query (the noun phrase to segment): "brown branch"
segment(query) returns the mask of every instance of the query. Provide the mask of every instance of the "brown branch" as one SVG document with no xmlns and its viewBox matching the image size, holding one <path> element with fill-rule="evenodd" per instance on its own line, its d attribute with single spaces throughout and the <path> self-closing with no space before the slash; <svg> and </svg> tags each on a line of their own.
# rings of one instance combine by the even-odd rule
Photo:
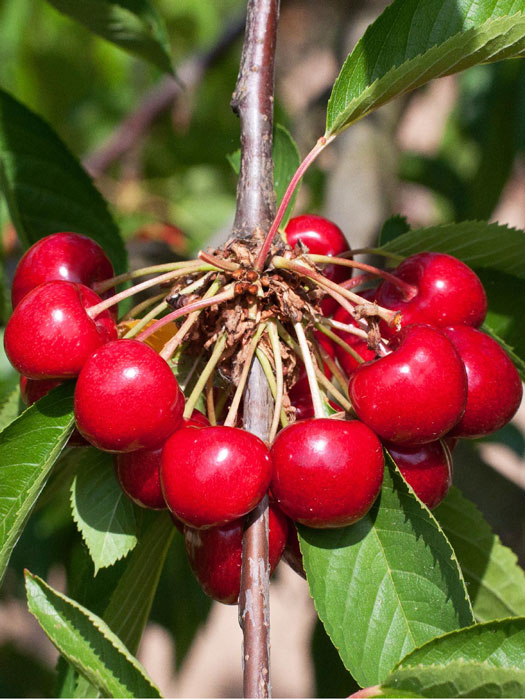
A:
<svg viewBox="0 0 525 700">
<path fill-rule="evenodd" d="M 274 67 L 275 44 L 280 0 L 249 0 L 244 44 L 239 74 L 231 106 L 241 119 L 241 165 L 237 191 L 237 206 L 233 232 L 234 236 L 253 241 L 262 240 L 272 221 L 275 213 L 272 154 Z M 269 574 L 268 551 L 268 499 L 266 496 L 247 519 L 244 537 L 239 604 L 239 619 L 243 632 L 244 697 L 270 698 L 269 650 Z M 268 442 L 272 415 L 272 399 L 268 385 L 259 362 L 256 358 L 252 365 L 244 397 L 243 425 L 246 429 Z"/>
<path fill-rule="evenodd" d="M 201 80 L 206 71 L 218 61 L 241 34 L 245 21 L 244 17 L 236 20 L 227 26 L 215 45 L 205 52 L 199 52 L 191 56 L 178 67 L 179 82 L 170 76 L 162 78 L 145 96 L 141 102 L 121 123 L 115 131 L 102 146 L 84 158 L 83 165 L 90 175 L 95 178 L 100 176 L 115 162 L 122 158 L 134 148 L 161 114 L 171 107 L 183 90 L 194 88 Z"/>
</svg>

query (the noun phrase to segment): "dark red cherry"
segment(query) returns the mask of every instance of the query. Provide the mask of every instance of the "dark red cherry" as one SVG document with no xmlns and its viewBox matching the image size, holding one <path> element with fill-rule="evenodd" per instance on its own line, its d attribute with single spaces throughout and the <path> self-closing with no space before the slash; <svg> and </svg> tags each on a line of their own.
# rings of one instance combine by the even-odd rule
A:
<svg viewBox="0 0 525 700">
<path fill-rule="evenodd" d="M 382 447 L 376 435 L 360 421 L 348 421 L 332 419 L 311 419 L 297 422 L 286 427 L 278 434 L 271 448 L 273 467 L 271 491 L 282 511 L 292 519 L 309 526 L 320 528 L 339 527 L 356 522 L 366 514 L 376 499 L 382 483 L 384 462 Z"/>
<path fill-rule="evenodd" d="M 215 426 L 197 429 L 192 427 L 179 429 L 166 442 L 162 456 L 161 479 L 165 499 L 171 511 L 189 526 L 199 528 L 220 525 L 242 516 L 251 511 L 267 491 L 271 476 L 271 464 L 268 448 L 258 437 L 242 429 L 222 426 Z"/>
<path fill-rule="evenodd" d="M 304 377 L 296 382 L 290 390 L 288 395 L 292 406 L 296 409 L 295 416 L 296 421 L 314 417 L 314 409 L 309 385 L 307 377 Z M 329 400 L 331 407 L 337 412 L 344 410 L 333 401 Z"/>
<path fill-rule="evenodd" d="M 210 423 L 207 417 L 203 413 L 196 409 L 194 409 L 189 419 L 183 419 L 183 426 L 186 427 L 197 427 L 195 428 L 209 427 Z"/>
<path fill-rule="evenodd" d="M 358 417 L 385 440 L 396 443 L 419 444 L 433 441 L 445 435 L 459 421 L 465 409 L 467 397 L 467 379 L 464 365 L 452 342 L 440 330 L 421 324 L 405 327 L 392 339 L 389 346 L 392 352 L 386 356 L 361 365 L 353 371 L 349 384 L 350 399 Z"/>
<path fill-rule="evenodd" d="M 114 459 L 116 475 L 122 489 L 131 500 L 141 507 L 158 510 L 167 508 L 161 488 L 160 479 L 160 466 L 162 450 L 162 446 L 155 449 L 138 450 L 133 452 L 117 454 Z"/>
<path fill-rule="evenodd" d="M 287 243 L 293 248 L 301 241 L 307 247 L 311 253 L 335 257 L 350 249 L 348 243 L 342 231 L 336 224 L 322 216 L 310 214 L 291 218 L 285 229 Z M 322 274 L 335 283 L 341 283 L 352 276 L 352 269 L 347 267 L 334 265 L 324 265 Z M 325 317 L 333 313 L 337 307 L 337 303 L 331 297 L 325 297 L 321 305 Z"/>
<path fill-rule="evenodd" d="M 334 328 L 333 331 L 353 349 L 365 361 L 373 360 L 376 356 L 375 351 L 369 349 L 366 341 L 353 334 Z M 343 348 L 334 344 L 336 356 L 341 366 L 349 377 L 355 368 L 361 363 Z M 334 315 L 334 320 L 344 324 L 359 327 L 355 319 L 343 307 L 339 306 Z M 375 289 L 370 289 L 358 293 L 365 301 L 373 301 L 375 297 Z"/>
<path fill-rule="evenodd" d="M 486 316 L 487 308 L 487 299 L 482 283 L 473 270 L 460 260 L 448 254 L 431 252 L 423 252 L 408 257 L 400 264 L 393 274 L 405 282 L 414 286 L 414 296 L 406 298 L 401 290 L 390 282 L 385 281 L 378 288 L 376 297 L 378 304 L 384 307 L 401 311 L 402 315 L 401 324 L 405 326 L 416 323 L 426 323 L 440 327 L 459 324 L 464 324 L 476 327 L 480 326 Z M 392 334 L 392 329 L 382 328 L 386 334 Z"/>
<path fill-rule="evenodd" d="M 23 375 L 32 379 L 69 378 L 77 376 L 88 358 L 102 345 L 117 338 L 116 326 L 108 311 L 104 311 L 92 320 L 85 310 L 101 302 L 101 298 L 85 285 L 61 281 L 52 281 L 40 285 L 27 294 L 17 306 L 7 324 L 4 337 L 4 344 L 7 356 L 13 366 Z"/>
<path fill-rule="evenodd" d="M 26 294 L 41 283 L 56 280 L 75 282 L 90 287 L 95 283 L 110 278 L 114 276 L 113 266 L 102 248 L 93 240 L 85 236 L 69 232 L 60 232 L 45 237 L 38 241 L 29 248 L 22 257 L 15 271 L 12 288 L 12 303 L 14 309 Z"/>
<path fill-rule="evenodd" d="M 460 421 L 452 429 L 448 436 L 475 438 L 490 434 L 498 430 L 508 423 L 517 411 L 522 399 L 522 384 L 518 372 L 509 356 L 497 342 L 484 333 L 467 326 L 446 327 L 443 331 L 453 343 L 463 360 L 467 373 L 468 391 L 466 409 Z"/>
<path fill-rule="evenodd" d="M 186 526 L 184 530 L 186 548 L 191 567 L 206 594 L 218 601 L 227 604 L 235 604 L 238 599 L 240 588 L 242 553 L 242 540 L 244 528 L 244 519 L 237 519 L 232 522 L 204 530 L 196 529 Z M 272 573 L 280 560 L 286 541 L 288 526 L 285 516 L 275 506 L 269 505 L 269 557 L 270 573 Z"/>
<path fill-rule="evenodd" d="M 282 557 L 291 568 L 299 575 L 306 580 L 306 575 L 303 564 L 303 558 L 300 548 L 297 530 L 293 521 L 288 518 L 288 534 L 286 544 L 283 552 Z"/>
<path fill-rule="evenodd" d="M 159 447 L 181 424 L 184 402 L 176 380 L 168 364 L 150 347 L 136 340 L 128 339 L 115 341 L 102 347 L 89 358 L 79 376 L 76 387 L 74 402 L 75 417 L 79 431 L 89 442 L 102 450 L 117 452 L 126 452 Z"/>
<path fill-rule="evenodd" d="M 50 392 L 50 391 L 63 383 L 60 379 L 51 379 L 35 380 L 22 376 L 20 378 L 20 392 L 22 400 L 27 406 L 30 406 Z"/>
<path fill-rule="evenodd" d="M 437 507 L 447 495 L 452 482 L 452 459 L 448 448 L 443 441 L 438 440 L 424 445 L 410 446 L 389 445 L 385 446 L 396 463 L 406 481 L 412 488 L 420 500 L 430 509 Z"/>
</svg>

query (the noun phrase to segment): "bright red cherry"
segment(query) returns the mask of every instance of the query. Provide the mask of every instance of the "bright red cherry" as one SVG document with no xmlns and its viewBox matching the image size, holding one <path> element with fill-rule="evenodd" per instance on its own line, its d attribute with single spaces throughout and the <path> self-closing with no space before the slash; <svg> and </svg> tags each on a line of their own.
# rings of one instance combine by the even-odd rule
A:
<svg viewBox="0 0 525 700">
<path fill-rule="evenodd" d="M 446 434 L 459 421 L 465 409 L 467 397 L 467 379 L 464 365 L 452 342 L 440 330 L 421 324 L 405 327 L 390 342 L 391 353 L 379 359 L 365 363 L 356 368 L 350 378 L 349 389 L 350 400 L 358 417 L 385 440 L 396 443 L 419 444 L 435 440 Z"/>
<path fill-rule="evenodd" d="M 167 508 L 161 489 L 160 478 L 160 466 L 162 450 L 162 446 L 155 449 L 138 450 L 133 452 L 117 454 L 114 459 L 116 475 L 122 489 L 131 500 L 141 507 L 158 510 Z"/>
<path fill-rule="evenodd" d="M 235 604 L 238 599 L 240 588 L 242 553 L 242 540 L 244 528 L 243 519 L 237 519 L 232 522 L 204 530 L 196 529 L 186 526 L 184 530 L 185 543 L 191 568 L 207 595 L 225 604 Z M 274 570 L 281 557 L 286 541 L 288 526 L 285 516 L 275 506 L 269 505 L 269 555 L 270 575 Z"/>
<path fill-rule="evenodd" d="M 108 279 L 114 276 L 113 266 L 102 248 L 93 240 L 85 236 L 69 232 L 61 232 L 44 237 L 31 246 L 22 257 L 15 271 L 12 288 L 12 303 L 14 309 L 26 294 L 41 283 L 56 280 L 61 280 L 80 283 L 91 288 L 93 283 Z"/>
<path fill-rule="evenodd" d="M 253 509 L 267 491 L 271 476 L 271 463 L 268 448 L 258 437 L 242 429 L 223 426 L 214 426 L 205 428 L 183 428 L 174 433 L 165 444 L 162 458 L 161 479 L 165 499 L 171 511 L 184 522 L 192 527 L 200 528 L 221 525 L 244 515 Z"/>
<path fill-rule="evenodd" d="M 150 347 L 136 340 L 128 339 L 113 342 L 103 346 L 89 358 L 79 376 L 76 387 L 74 401 L 75 417 L 79 431 L 92 444 L 102 450 L 113 452 L 125 452 L 159 447 L 181 424 L 184 401 L 177 382 L 168 364 Z"/>
<path fill-rule="evenodd" d="M 271 448 L 273 467 L 271 491 L 282 511 L 294 520 L 309 526 L 320 528 L 340 527 L 356 522 L 366 514 L 376 499 L 382 483 L 384 462 L 382 447 L 376 435 L 360 421 L 348 421 L 332 419 L 311 419 L 297 422 L 286 427 L 278 434 Z"/>
<path fill-rule="evenodd" d="M 448 448 L 443 441 L 438 440 L 424 445 L 411 446 L 385 445 L 387 449 L 407 482 L 412 488 L 417 496 L 429 509 L 433 509 L 439 505 L 447 494 L 452 482 L 452 459 Z"/>
<path fill-rule="evenodd" d="M 303 557 L 300 548 L 297 530 L 295 524 L 288 518 L 288 535 L 285 547 L 283 552 L 282 557 L 291 568 L 299 575 L 306 580 L 306 575 L 303 564 Z"/>
<path fill-rule="evenodd" d="M 366 362 L 375 359 L 376 355 L 375 351 L 369 349 L 366 341 L 353 334 L 334 328 L 333 331 L 343 340 L 354 349 L 359 356 Z M 335 352 L 338 360 L 341 366 L 349 377 L 355 368 L 360 364 L 354 357 L 343 348 L 335 344 Z M 333 317 L 335 321 L 348 325 L 359 327 L 355 319 L 343 307 L 339 306 Z M 375 289 L 370 289 L 359 293 L 364 300 L 369 301 L 373 301 L 375 297 Z"/>
<path fill-rule="evenodd" d="M 466 408 L 462 418 L 451 430 L 449 436 L 475 438 L 495 432 L 508 423 L 517 411 L 522 399 L 522 383 L 517 370 L 505 350 L 494 340 L 484 333 L 467 326 L 457 326 L 443 329 L 443 331 L 453 343 L 463 360 L 467 372 L 468 392 Z"/>
<path fill-rule="evenodd" d="M 307 247 L 311 253 L 335 257 L 350 249 L 348 243 L 342 231 L 336 224 L 322 216 L 311 214 L 290 218 L 285 230 L 287 243 L 293 248 L 301 241 Z M 352 269 L 347 267 L 332 265 L 325 265 L 322 274 L 335 283 L 341 283 L 352 276 Z M 331 297 L 325 297 L 321 305 L 323 313 L 326 317 L 335 311 L 337 304 Z"/>
<path fill-rule="evenodd" d="M 62 281 L 51 281 L 40 285 L 27 294 L 17 306 L 7 324 L 4 337 L 4 344 L 7 356 L 13 366 L 23 375 L 32 379 L 69 378 L 77 376 L 88 358 L 102 345 L 117 338 L 116 326 L 108 311 L 103 312 L 92 320 L 85 310 L 101 302 L 101 298 L 85 285 Z"/>
<path fill-rule="evenodd" d="M 426 323 L 440 327 L 459 324 L 464 324 L 477 327 L 481 325 L 487 313 L 487 299 L 482 283 L 474 271 L 461 261 L 447 253 L 423 252 L 408 257 L 400 264 L 393 274 L 405 282 L 414 286 L 414 295 L 410 298 L 406 298 L 401 290 L 390 282 L 385 281 L 378 288 L 376 297 L 378 304 L 384 307 L 401 311 L 403 326 L 418 323 Z M 392 329 L 384 329 L 385 333 L 392 333 Z"/>
</svg>

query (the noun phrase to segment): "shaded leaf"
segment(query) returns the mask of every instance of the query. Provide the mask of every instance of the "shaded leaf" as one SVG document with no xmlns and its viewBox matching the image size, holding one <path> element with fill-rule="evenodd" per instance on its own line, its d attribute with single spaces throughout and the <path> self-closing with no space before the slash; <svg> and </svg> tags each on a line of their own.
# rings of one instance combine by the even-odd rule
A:
<svg viewBox="0 0 525 700">
<path fill-rule="evenodd" d="M 79 466 L 71 487 L 71 502 L 73 517 L 84 540 L 94 564 L 96 574 L 100 568 L 107 567 L 124 557 L 134 548 L 137 542 L 137 531 L 133 504 L 120 487 L 114 472 L 113 455 L 91 448 L 83 452 Z"/>
<path fill-rule="evenodd" d="M 410 230 L 410 226 L 405 216 L 398 214 L 396 214 L 387 219 L 384 223 L 379 234 L 378 245 L 382 246 Z"/>
<path fill-rule="evenodd" d="M 450 541 L 462 569 L 468 589 L 476 619 L 482 622 L 498 618 L 525 615 L 525 571 L 518 565 L 516 555 L 507 547 L 502 544 L 498 536 L 492 532 L 491 528 L 475 505 L 463 496 L 457 488 L 452 487 L 446 498 L 433 513 Z"/>
<path fill-rule="evenodd" d="M 447 697 L 461 698 L 466 697 L 491 698 L 522 698 L 525 694 L 525 618 L 515 618 L 485 623 L 451 633 L 431 641 L 407 656 L 384 682 L 387 687 L 415 693 L 422 697 L 440 698 Z"/>
<path fill-rule="evenodd" d="M 20 389 L 18 383 L 6 397 L 5 397 L 0 406 L 0 430 L 2 430 L 10 423 L 18 417 L 20 410 Z"/>
<path fill-rule="evenodd" d="M 69 0 L 48 0 L 56 9 L 83 24 L 94 33 L 124 49 L 150 62 L 165 72 L 173 72 L 171 52 L 163 20 L 149 0 Z"/>
<path fill-rule="evenodd" d="M 301 547 L 310 588 L 319 616 L 351 675 L 363 686 L 373 685 L 381 681 L 408 652 L 437 635 L 471 624 L 473 615 L 459 567 L 450 544 L 432 515 L 414 496 L 387 455 L 388 463 L 380 496 L 370 512 L 359 522 L 349 527 L 331 530 L 317 530 L 299 527 Z"/>
<path fill-rule="evenodd" d="M 454 0 L 395 0 L 367 30 L 347 59 L 334 85 L 328 105 L 326 136 L 337 134 L 356 121 L 395 97 L 418 87 L 435 78 L 458 72 L 476 64 L 523 55 L 525 51 L 525 20 L 523 3 L 515 0 L 481 0 L 475 3 L 459 3 Z"/>
<path fill-rule="evenodd" d="M 72 231 L 91 237 L 102 246 L 110 258 L 117 272 L 125 271 L 127 256 L 117 228 L 102 197 L 78 162 L 48 125 L 39 117 L 4 91 L 0 90 L 0 187 L 6 199 L 10 216 L 24 247 L 28 247 L 44 236 L 60 231 Z"/>
<path fill-rule="evenodd" d="M 277 123 L 274 133 L 273 153 L 274 167 L 274 187 L 276 194 L 276 204 L 278 207 L 282 200 L 286 190 L 293 176 L 300 164 L 301 160 L 297 146 L 287 129 L 281 125 Z M 284 228 L 288 222 L 292 212 L 297 194 L 300 188 L 300 183 L 295 190 L 279 227 Z"/>
<path fill-rule="evenodd" d="M 108 696 L 125 698 L 136 697 L 154 698 L 160 697 L 160 693 L 143 668 L 118 638 L 101 619 L 79 604 L 54 590 L 38 577 L 26 571 L 26 588 L 29 610 L 36 618 L 49 638 L 63 656 L 91 683 Z"/>
<path fill-rule="evenodd" d="M 66 382 L 41 399 L 5 428 L 0 435 L 0 581 L 2 580 L 12 551 L 45 484 L 54 463 L 65 445 L 74 425 L 73 408 L 73 383 Z"/>
</svg>

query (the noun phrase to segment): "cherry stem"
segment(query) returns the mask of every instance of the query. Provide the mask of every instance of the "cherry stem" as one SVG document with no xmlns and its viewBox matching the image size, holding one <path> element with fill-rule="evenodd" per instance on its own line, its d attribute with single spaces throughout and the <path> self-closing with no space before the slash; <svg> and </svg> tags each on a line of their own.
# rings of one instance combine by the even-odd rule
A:
<svg viewBox="0 0 525 700">
<path fill-rule="evenodd" d="M 276 389 L 274 399 L 274 411 L 269 436 L 269 442 L 272 443 L 276 435 L 278 430 L 282 406 L 284 387 L 284 381 L 282 360 L 279 336 L 275 321 L 271 320 L 268 324 L 269 337 L 271 344 L 275 367 Z"/>
<path fill-rule="evenodd" d="M 326 391 L 328 393 L 344 408 L 346 412 L 352 412 L 352 405 L 348 399 L 340 392 L 337 389 L 330 380 L 326 377 L 322 371 L 316 369 L 316 376 L 317 382 L 321 383 Z"/>
<path fill-rule="evenodd" d="M 167 361 L 169 360 L 199 317 L 201 310 L 190 313 L 188 317 L 183 323 L 177 332 L 166 344 L 160 353 L 160 356 Z M 202 298 L 205 299 L 210 299 L 220 287 L 220 282 L 216 280 L 212 283 L 207 291 Z"/>
<path fill-rule="evenodd" d="M 223 425 L 231 427 L 235 424 L 240 403 L 246 384 L 254 354 L 262 334 L 267 326 L 263 323 L 258 326 L 256 331 L 249 343 L 247 352 L 240 378 L 229 410 Z"/>
<path fill-rule="evenodd" d="M 352 249 L 344 252 L 340 254 L 340 257 L 346 258 L 355 255 L 364 254 L 381 256 L 386 258 L 391 259 L 395 262 L 400 263 L 405 259 L 404 256 L 397 254 L 378 248 L 363 247 L 358 249 Z"/>
<path fill-rule="evenodd" d="M 195 360 L 190 369 L 184 380 L 179 381 L 179 385 L 182 391 L 185 392 L 187 387 L 188 387 L 193 376 L 201 360 L 204 351 L 202 350 L 198 355 Z"/>
<path fill-rule="evenodd" d="M 319 349 L 321 356 L 322 361 L 328 366 L 334 377 L 340 386 L 343 391 L 344 395 L 348 397 L 348 379 L 337 365 L 332 358 L 324 348 L 319 343 Z"/>
<path fill-rule="evenodd" d="M 239 264 L 220 258 L 204 251 L 200 251 L 198 254 L 198 258 L 203 261 L 216 267 L 224 271 L 234 271 L 240 268 Z"/>
<path fill-rule="evenodd" d="M 352 289 L 364 283 L 369 281 L 375 277 L 372 275 L 366 274 L 362 274 L 349 279 L 339 283 L 340 286 L 346 289 Z"/>
<path fill-rule="evenodd" d="M 142 341 L 149 336 L 168 323 L 193 312 L 202 309 L 231 300 L 236 296 L 233 285 L 224 291 L 214 296 L 207 298 L 202 298 L 186 305 L 168 314 L 153 324 L 141 333 L 136 339 Z"/>
<path fill-rule="evenodd" d="M 178 277 L 187 275 L 202 271 L 208 271 L 215 268 L 207 264 L 194 263 L 192 268 L 186 268 L 168 272 L 141 283 L 114 295 L 87 309 L 88 315 L 93 319 L 101 313 L 116 304 L 144 290 L 165 282 L 169 282 Z"/>
<path fill-rule="evenodd" d="M 331 136 L 327 137 L 323 136 L 317 142 L 313 148 L 300 164 L 293 176 L 285 192 L 272 224 L 263 242 L 255 262 L 254 269 L 260 272 L 262 271 L 271 246 L 294 192 L 304 174 L 317 157 L 327 145 L 333 141 L 336 136 Z"/>
<path fill-rule="evenodd" d="M 214 402 L 213 381 L 213 374 L 211 374 L 208 379 L 206 385 L 206 411 L 208 419 L 211 425 L 214 426 L 216 425 L 216 418 Z"/>
<path fill-rule="evenodd" d="M 148 313 L 137 322 L 123 337 L 125 339 L 133 338 L 151 321 L 155 318 L 161 313 L 168 308 L 168 304 L 164 300 L 157 305 Z"/>
<path fill-rule="evenodd" d="M 326 413 L 317 382 L 315 369 L 304 330 L 301 322 L 296 322 L 294 326 L 303 361 L 305 367 L 313 405 L 315 418 L 322 418 L 326 417 Z"/>
<path fill-rule="evenodd" d="M 199 398 L 205 387 L 209 377 L 212 376 L 216 366 L 220 360 L 226 343 L 226 334 L 222 334 L 218 338 L 215 343 L 211 356 L 203 369 L 195 386 L 186 402 L 184 411 L 183 418 L 188 419 L 191 415 Z"/>
<path fill-rule="evenodd" d="M 417 293 L 417 289 L 415 286 L 405 282 L 394 275 L 377 267 L 340 257 L 336 257 L 314 254 L 307 254 L 307 258 L 316 263 L 328 263 L 358 269 L 367 272 L 372 276 L 379 277 L 389 282 L 399 288 L 402 293 L 406 301 L 412 299 Z"/>
<path fill-rule="evenodd" d="M 358 295 L 327 279 L 327 278 L 308 267 L 284 258 L 280 256 L 274 256 L 272 262 L 276 268 L 285 269 L 295 272 L 300 275 L 306 277 L 320 286 L 325 288 L 336 300 L 336 293 L 339 297 L 343 297 L 357 305 L 368 305 L 376 307 L 374 315 L 379 317 L 383 320 L 390 326 L 399 323 L 400 317 L 399 312 L 384 308 L 373 302 L 368 302 Z M 354 309 L 349 309 L 345 306 L 350 313 L 355 318 L 359 318 Z"/>
<path fill-rule="evenodd" d="M 173 271 L 176 270 L 194 266 L 199 262 L 191 259 L 191 261 L 181 261 L 173 263 L 168 263 L 137 269 L 93 284 L 93 290 L 99 295 L 110 289 L 118 284 L 137 278 L 151 274 Z"/>
<path fill-rule="evenodd" d="M 356 336 L 360 338 L 366 342 L 368 339 L 368 335 L 366 331 L 360 328 L 358 328 L 350 324 L 346 324 L 332 319 L 325 319 L 324 322 L 332 327 L 345 332 Z"/>
<path fill-rule="evenodd" d="M 135 319 L 133 318 L 147 309 L 160 300 L 165 298 L 165 293 L 161 293 L 145 300 L 135 306 L 127 312 L 121 320 L 123 322 Z"/>
<path fill-rule="evenodd" d="M 256 350 L 256 356 L 260 363 L 269 385 L 272 396 L 275 402 L 277 396 L 277 387 L 276 378 L 274 375 L 271 363 L 264 349 L 258 346 Z M 280 421 L 282 426 L 285 427 L 288 423 L 286 413 L 283 408 L 281 408 L 280 415 Z M 269 438 L 268 442 L 274 441 Z"/>
<path fill-rule="evenodd" d="M 315 325 L 318 330 L 322 332 L 334 342 L 342 348 L 356 360 L 360 364 L 365 361 L 352 347 L 341 338 L 337 335 L 331 331 L 324 325 L 320 323 L 316 322 Z"/>
</svg>

